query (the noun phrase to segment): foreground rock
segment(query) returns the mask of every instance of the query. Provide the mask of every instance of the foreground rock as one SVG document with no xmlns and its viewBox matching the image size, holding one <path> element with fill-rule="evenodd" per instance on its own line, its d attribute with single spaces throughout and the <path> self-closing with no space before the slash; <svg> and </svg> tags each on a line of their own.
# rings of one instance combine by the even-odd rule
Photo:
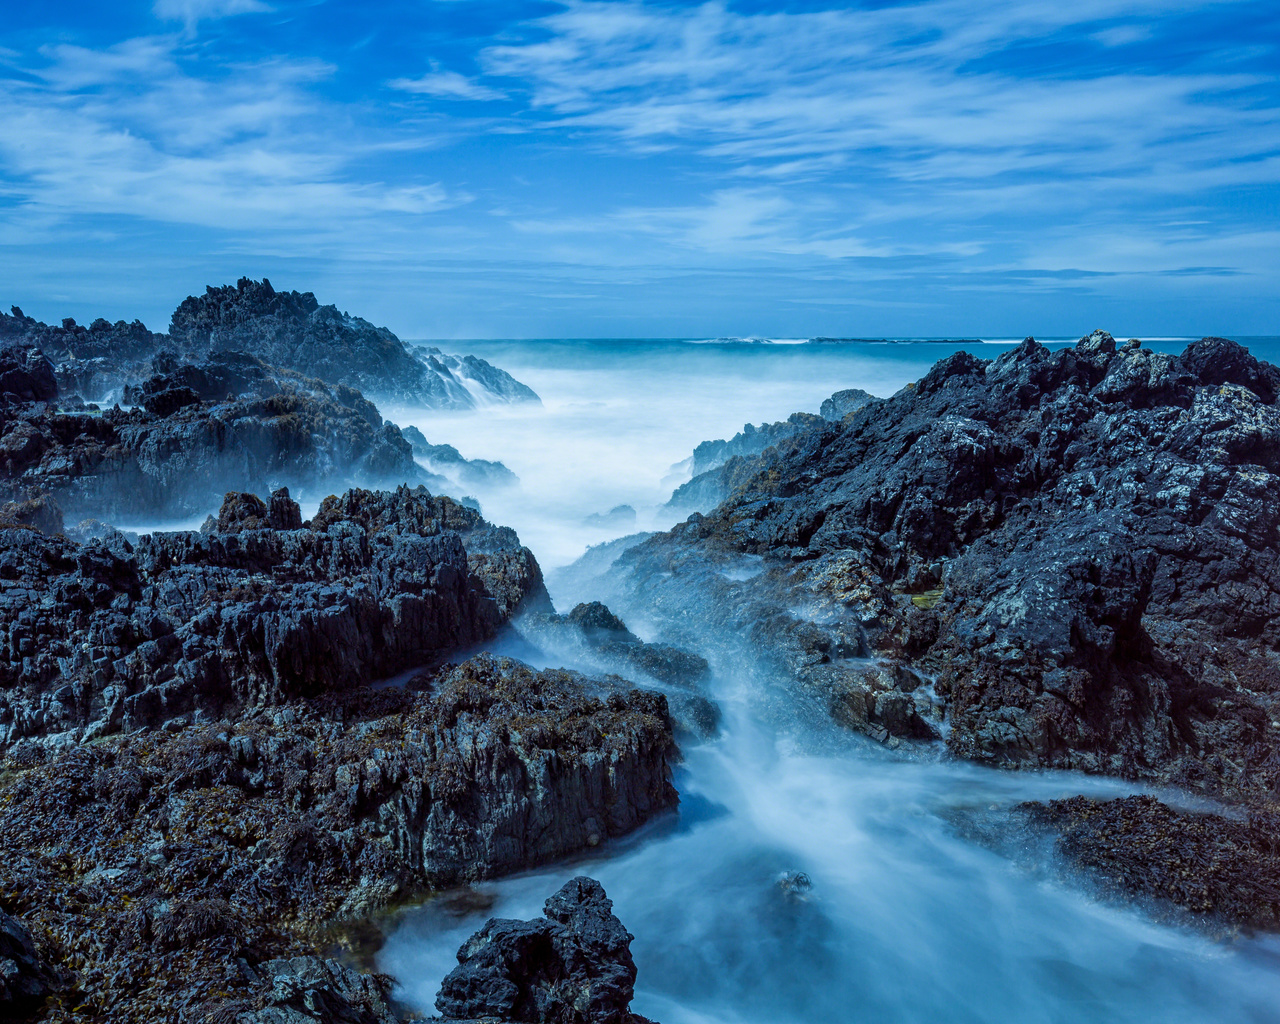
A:
<svg viewBox="0 0 1280 1024">
<path fill-rule="evenodd" d="M 0 620 L 5 626 L 0 673 L 0 751 L 27 736 L 75 741 L 142 727 L 221 717 L 249 707 L 346 690 L 489 638 L 520 606 L 541 607 L 547 601 L 538 564 L 510 529 L 492 527 L 472 510 L 418 488 L 390 492 L 351 491 L 326 501 L 307 525 L 285 491 L 275 494 L 270 505 L 252 495 L 228 494 L 221 516 L 204 531 L 146 535 L 134 546 L 112 530 L 86 544 L 0 524 Z"/>
<path fill-rule="evenodd" d="M 1243 820 L 1178 811 L 1147 795 L 1098 802 L 1079 795 L 1069 799 L 1020 806 L 1033 820 L 1057 832 L 1056 850 L 1072 864 L 1082 868 L 1106 895 L 1142 898 L 1176 906 L 1190 913 L 1195 921 L 1212 926 L 1224 924 L 1280 931 L 1280 814 L 1256 811 Z"/>
<path fill-rule="evenodd" d="M 232 720 L 117 736 L 95 744 L 55 750 L 28 742 L 10 750 L 0 787 L 0 888 L 7 908 L 37 934 L 43 962 L 62 964 L 76 975 L 43 1020 L 244 1021 L 284 1024 L 300 1019 L 390 1021 L 385 979 L 365 977 L 317 956 L 339 933 L 333 928 L 425 891 L 537 865 L 629 831 L 676 802 L 668 765 L 675 752 L 663 697 L 563 672 L 536 672 L 516 662 L 484 656 L 415 681 L 410 689 L 351 690 L 244 712 Z"/>
<path fill-rule="evenodd" d="M 612 911 L 612 904 L 597 881 L 579 875 L 546 901 L 543 920 L 526 921 L 491 919 L 458 950 L 459 965 L 444 979 L 436 1005 L 446 1019 L 494 1018 L 504 1021 L 544 1024 L 627 1024 L 644 1020 L 629 1013 L 637 971 L 629 949 L 632 938 Z"/>
<path fill-rule="evenodd" d="M 954 754 L 1006 766 L 1052 766 L 1172 782 L 1245 799 L 1276 800 L 1280 783 L 1280 553 L 1275 540 L 1280 518 L 1280 372 L 1228 340 L 1204 339 L 1177 356 L 1157 354 L 1100 332 L 1056 353 L 1030 340 L 991 361 L 957 353 L 888 400 L 800 431 L 760 455 L 751 475 L 719 509 L 627 551 L 616 561 L 622 587 L 610 604 L 661 618 L 673 634 L 744 635 L 762 660 L 786 672 L 836 719 L 883 739 L 943 736 Z"/>
<path fill-rule="evenodd" d="M 43 961 L 27 929 L 14 918 L 0 909 L 0 1018 L 21 1018 L 37 1011 L 62 981 L 58 972 Z"/>
</svg>

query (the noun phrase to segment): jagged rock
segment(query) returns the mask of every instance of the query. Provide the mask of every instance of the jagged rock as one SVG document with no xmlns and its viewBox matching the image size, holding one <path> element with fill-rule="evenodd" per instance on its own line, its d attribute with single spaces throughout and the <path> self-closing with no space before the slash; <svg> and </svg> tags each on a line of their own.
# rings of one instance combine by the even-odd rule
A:
<svg viewBox="0 0 1280 1024">
<path fill-rule="evenodd" d="M 732 439 L 703 442 L 695 448 L 690 465 L 692 478 L 674 491 L 666 507 L 686 511 L 708 511 L 721 502 L 757 470 L 759 455 L 800 431 L 822 422 L 821 417 L 806 413 L 794 413 L 787 420 L 756 427 L 749 423 Z"/>
<path fill-rule="evenodd" d="M 517 380 L 508 373 L 473 355 L 457 356 L 445 353 L 435 346 L 416 346 L 412 350 L 416 357 L 436 371 L 446 373 L 463 383 L 469 382 L 489 400 L 496 399 L 507 402 L 532 402 L 540 404 L 540 398 L 532 389 Z"/>
<path fill-rule="evenodd" d="M 15 305 L 11 317 L 0 313 L 0 340 L 38 348 L 50 363 L 48 375 L 41 369 L 42 388 L 47 391 L 47 382 L 55 377 L 58 388 L 64 393 L 86 395 L 96 399 L 118 394 L 126 381 L 139 374 L 147 358 L 167 342 L 166 336 L 150 332 L 139 320 L 129 324 L 119 320 L 114 325 L 99 317 L 87 328 L 79 325 L 72 319 L 63 319 L 61 327 L 47 325 L 27 316 Z M 45 397 L 24 400 L 52 401 L 56 393 Z"/>
<path fill-rule="evenodd" d="M 0 910 L 0 1015 L 7 1019 L 22 1019 L 37 1010 L 42 1002 L 52 993 L 58 982 L 57 972 L 42 959 L 36 949 L 29 932 L 19 920 Z"/>
<path fill-rule="evenodd" d="M 315 497 L 350 481 L 379 487 L 422 482 L 428 476 L 415 464 L 410 447 L 394 427 L 384 426 L 375 406 L 354 390 L 274 370 L 249 357 L 226 355 L 200 364 L 181 364 L 147 380 L 137 395 L 145 407 L 126 411 L 54 413 L 33 405 L 0 417 L 0 454 L 3 486 L 15 500 L 39 493 L 52 494 L 73 519 L 184 517 L 208 512 L 228 489 L 270 492 L 282 483 Z"/>
<path fill-rule="evenodd" d="M 1057 834 L 1056 850 L 1072 864 L 1084 869 L 1107 895 L 1124 898 L 1139 897 L 1166 901 L 1187 911 L 1205 923 L 1220 923 L 1280 931 L 1280 852 L 1276 838 L 1280 833 L 1280 815 L 1254 810 L 1244 821 L 1217 814 L 1179 812 L 1149 795 L 1102 801 L 1079 797 L 1020 805 L 1019 809 Z"/>
<path fill-rule="evenodd" d="M 1280 556 L 1275 541 L 1280 511 L 1280 407 L 1276 403 L 1278 372 L 1232 342 L 1206 338 L 1178 356 L 1160 355 L 1097 331 L 1072 348 L 1052 352 L 1030 339 L 991 361 L 962 352 L 940 362 L 919 382 L 840 421 L 810 425 L 758 456 L 748 476 L 720 507 L 624 553 L 615 565 L 621 591 L 609 600 L 625 611 L 632 605 L 678 633 L 696 619 L 704 629 L 741 633 L 758 653 L 856 728 L 918 736 L 944 706 L 952 752 L 996 764 L 1052 766 L 1163 780 L 1238 796 L 1280 793 L 1280 686 Z M 871 657 L 912 669 L 911 708 L 865 675 Z M 747 557 L 763 559 L 750 575 L 737 570 Z"/>
<path fill-rule="evenodd" d="M 823 419 L 829 421 L 841 421 L 845 416 L 858 411 L 867 405 L 880 400 L 865 391 L 855 388 L 836 392 L 829 398 L 823 401 L 820 408 L 820 414 Z"/>
<path fill-rule="evenodd" d="M 0 347 L 0 399 L 9 402 L 51 402 L 57 397 L 58 388 L 52 365 L 36 345 L 30 342 L 15 339 L 6 341 Z"/>
<path fill-rule="evenodd" d="M 0 750 L 22 738 L 64 732 L 80 737 L 162 723 L 193 714 L 217 716 L 236 708 L 351 688 L 488 637 L 523 604 L 535 609 L 547 601 L 538 564 L 509 529 L 492 527 L 470 510 L 418 488 L 392 492 L 351 491 L 324 501 L 308 529 L 271 528 L 272 509 L 255 496 L 231 493 L 211 533 L 145 534 L 133 548 L 119 535 L 81 544 L 27 530 L 0 527 L 0 620 L 8 625 L 0 668 Z M 301 519 L 288 496 L 276 494 L 272 505 L 291 525 Z"/>
<path fill-rule="evenodd" d="M 579 875 L 546 901 L 543 920 L 527 921 L 492 919 L 458 950 L 459 965 L 444 979 L 436 1005 L 446 1019 L 498 1018 L 502 1020 L 546 1024 L 629 1024 L 636 969 L 630 951 L 631 936 L 612 912 L 612 904 L 597 881 Z"/>
<path fill-rule="evenodd" d="M 424 460 L 431 471 L 448 477 L 459 485 L 488 487 L 512 485 L 518 483 L 518 477 L 500 462 L 479 459 L 467 460 L 451 445 L 431 445 L 418 428 L 411 426 L 401 429 L 402 436 L 410 443 L 414 456 Z"/>
<path fill-rule="evenodd" d="M 28 741 L 11 748 L 0 777 L 0 893 L 52 943 L 50 954 L 77 974 L 84 1013 L 121 1021 L 167 1020 L 182 1007 L 206 1003 L 219 1021 L 287 1024 L 308 1008 L 322 1020 L 385 1020 L 385 981 L 356 974 L 314 956 L 332 945 L 335 923 L 353 922 L 439 886 L 452 886 L 545 863 L 632 830 L 677 802 L 670 778 L 675 751 L 663 696 L 563 671 L 537 672 L 512 660 L 482 656 L 417 678 L 410 688 L 332 690 L 317 698 L 237 711 L 231 719 L 113 736 L 92 744 L 52 747 Z"/>
<path fill-rule="evenodd" d="M 221 1016 L 232 1024 L 314 1024 L 317 1020 L 330 1024 L 399 1024 L 400 1019 L 392 1007 L 389 979 L 381 976 L 362 974 L 335 960 L 309 956 L 300 956 L 287 959 L 272 960 L 260 965 L 256 973 L 270 984 L 262 999 L 269 1004 L 262 1008 L 242 1009 L 232 1004 L 222 1007 Z"/>
<path fill-rule="evenodd" d="M 612 673 L 661 685 L 670 703 L 672 717 L 681 729 L 699 736 L 713 735 L 718 727 L 720 716 L 719 707 L 704 695 L 702 688 L 711 675 L 707 660 L 698 655 L 671 645 L 645 642 L 631 632 L 622 621 L 600 602 L 578 604 L 564 617 L 549 611 L 532 611 L 516 619 L 516 629 L 527 639 L 551 652 L 571 651 L 574 660 L 601 672 Z"/>
<path fill-rule="evenodd" d="M 266 278 L 259 282 L 242 277 L 235 286 L 207 287 L 204 295 L 187 297 L 176 309 L 170 322 L 170 337 L 188 352 L 200 355 L 227 350 L 249 351 L 273 366 L 301 371 L 331 384 L 344 384 L 381 398 L 439 408 L 472 408 L 477 400 L 456 372 L 434 355 L 419 360 L 391 331 L 337 310 L 333 305 L 321 306 L 311 292 L 277 292 Z M 473 360 L 465 366 L 488 396 L 509 401 L 508 394 L 493 391 L 491 385 L 504 379 L 517 389 L 524 387 L 481 360 Z"/>
</svg>

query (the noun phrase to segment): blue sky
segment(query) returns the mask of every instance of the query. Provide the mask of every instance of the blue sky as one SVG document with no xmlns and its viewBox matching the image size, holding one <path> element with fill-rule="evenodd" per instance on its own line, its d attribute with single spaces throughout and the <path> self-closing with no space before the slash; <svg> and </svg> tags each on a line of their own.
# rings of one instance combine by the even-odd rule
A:
<svg viewBox="0 0 1280 1024">
<path fill-rule="evenodd" d="M 879 3 L 717 3 L 256 0 L 9 4 L 0 34 L 0 246 L 5 302 L 45 319 L 140 316 L 158 330 L 183 295 L 247 274 L 305 290 L 411 337 L 816 335 L 1073 335 L 1101 326 L 1120 334 L 1280 334 L 1280 4 L 1117 0 Z"/>
</svg>

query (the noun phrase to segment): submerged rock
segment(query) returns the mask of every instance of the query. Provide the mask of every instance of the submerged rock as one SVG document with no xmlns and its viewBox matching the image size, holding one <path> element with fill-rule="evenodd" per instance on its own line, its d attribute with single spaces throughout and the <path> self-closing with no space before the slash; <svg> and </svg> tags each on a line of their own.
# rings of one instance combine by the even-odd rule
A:
<svg viewBox="0 0 1280 1024">
<path fill-rule="evenodd" d="M 523 921 L 493 918 L 458 951 L 459 965 L 444 980 L 435 1004 L 446 1019 L 496 1018 L 505 1021 L 545 1024 L 628 1024 L 635 1019 L 629 1012 L 637 971 L 629 949 L 633 937 L 612 912 L 612 905 L 598 881 L 579 875 L 546 901 L 543 920 Z"/>
</svg>

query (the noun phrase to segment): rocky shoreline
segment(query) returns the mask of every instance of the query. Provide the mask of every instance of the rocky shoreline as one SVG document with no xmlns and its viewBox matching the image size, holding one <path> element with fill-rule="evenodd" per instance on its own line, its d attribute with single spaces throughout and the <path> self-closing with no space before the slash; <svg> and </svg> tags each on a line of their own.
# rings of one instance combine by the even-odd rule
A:
<svg viewBox="0 0 1280 1024">
<path fill-rule="evenodd" d="M 815 714 L 897 751 L 920 749 L 1007 769 L 1071 769 L 1181 787 L 1231 807 L 1193 815 L 1149 797 L 1028 803 L 1013 812 L 1103 892 L 1180 907 L 1205 926 L 1280 929 L 1280 631 L 1280 372 L 1231 342 L 1208 338 L 1171 357 L 1097 333 L 1055 353 L 1030 340 L 992 361 L 960 353 L 887 400 L 840 391 L 821 409 L 699 448 L 683 500 L 706 508 L 669 532 L 603 546 L 570 573 L 600 597 L 557 614 L 532 551 L 469 505 L 432 491 L 443 468 L 487 485 L 514 486 L 510 472 L 385 422 L 363 390 L 457 408 L 463 377 L 519 402 L 537 399 L 487 364 L 406 349 L 394 335 L 295 293 L 244 280 L 181 305 L 166 336 L 127 324 L 51 328 L 16 313 L 0 329 L 0 711 L 0 1018 L 49 1020 L 390 1024 L 405 1017 L 388 978 L 358 972 L 340 954 L 338 932 L 440 889 L 541 866 L 627 834 L 676 806 L 677 740 L 714 737 L 721 712 L 704 692 L 718 657 L 754 660 L 788 714 Z M 629 1010 L 636 975 L 628 935 L 597 882 L 578 877 L 549 899 L 542 921 L 491 921 L 465 944 L 437 1004 L 448 1019 L 591 1024 L 645 1024 Z M 585 670 L 536 669 L 480 650 L 504 630 Z M 214 512 L 199 530 L 125 534 L 102 520 Z M 134 408 L 101 411 L 65 396 L 68 382 L 111 379 Z M 306 519 L 292 489 L 338 485 Z M 617 614 L 657 628 L 645 641 Z"/>
</svg>

